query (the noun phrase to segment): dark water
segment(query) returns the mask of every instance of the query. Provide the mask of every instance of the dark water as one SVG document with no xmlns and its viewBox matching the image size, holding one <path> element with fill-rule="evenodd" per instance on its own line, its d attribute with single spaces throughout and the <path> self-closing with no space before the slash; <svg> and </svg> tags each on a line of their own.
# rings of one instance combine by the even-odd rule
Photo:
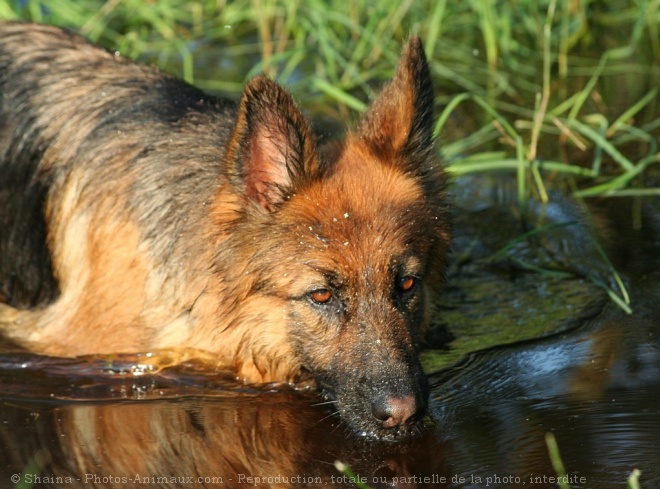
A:
<svg viewBox="0 0 660 489">
<path fill-rule="evenodd" d="M 372 487 L 554 487 L 551 478 L 557 475 L 550 462 L 544 436 L 551 431 L 556 437 L 572 488 L 621 488 L 633 467 L 642 470 L 641 484 L 644 489 L 660 487 L 660 250 L 660 220 L 657 202 L 643 202 L 639 229 L 625 226 L 631 219 L 608 220 L 612 213 L 606 207 L 599 211 L 603 222 L 591 223 L 576 204 L 558 196 L 549 207 L 530 203 L 523 220 L 516 203 L 508 197 L 509 182 L 470 179 L 456 183 L 457 233 L 445 297 L 437 312 L 435 348 L 423 354 L 432 384 L 431 420 L 422 438 L 399 444 L 367 443 L 351 435 L 313 393 L 280 386 L 249 387 L 236 385 L 228 375 L 210 372 L 193 363 L 158 370 L 154 365 L 167 363 L 167 354 L 66 360 L 7 353 L 0 356 L 0 487 L 355 487 L 334 467 L 335 460 L 345 462 Z M 628 314 L 610 301 L 601 285 L 617 286 L 590 237 L 607 227 L 610 257 L 624 274 L 634 313 Z M 541 226 L 545 231 L 525 241 L 514 241 L 523 231 Z M 618 200 L 614 208 L 626 216 L 627 203 Z M 532 266 L 546 273 L 528 271 Z"/>
</svg>

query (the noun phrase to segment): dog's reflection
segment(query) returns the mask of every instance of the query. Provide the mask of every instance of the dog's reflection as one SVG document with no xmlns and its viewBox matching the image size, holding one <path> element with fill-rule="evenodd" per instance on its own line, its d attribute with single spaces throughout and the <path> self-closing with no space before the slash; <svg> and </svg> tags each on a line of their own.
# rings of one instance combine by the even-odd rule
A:
<svg viewBox="0 0 660 489">
<path fill-rule="evenodd" d="M 418 487 L 421 480 L 412 476 L 429 470 L 428 450 L 439 451 L 438 442 L 431 436 L 418 438 L 410 443 L 372 443 L 355 439 L 335 417 L 312 406 L 313 401 L 279 393 L 272 393 L 260 396 L 248 395 L 229 398 L 190 399 L 97 404 L 80 403 L 42 409 L 24 405 L 9 406 L 2 415 L 0 458 L 8 462 L 0 472 L 4 480 L 22 471 L 21 481 L 34 487 L 83 487 L 87 488 L 134 487 L 354 487 L 357 480 L 345 476 L 336 469 L 334 462 L 340 460 L 349 464 L 354 473 L 373 487 Z M 437 467 L 432 470 L 437 480 L 441 477 Z"/>
</svg>

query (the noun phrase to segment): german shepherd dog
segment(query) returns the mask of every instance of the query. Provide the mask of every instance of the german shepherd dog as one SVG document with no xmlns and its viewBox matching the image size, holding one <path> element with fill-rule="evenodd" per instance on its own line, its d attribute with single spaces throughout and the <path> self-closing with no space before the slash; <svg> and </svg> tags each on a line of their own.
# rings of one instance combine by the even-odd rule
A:
<svg viewBox="0 0 660 489">
<path fill-rule="evenodd" d="M 418 360 L 419 345 L 430 318 L 430 306 L 441 285 L 450 232 L 444 187 L 446 178 L 432 141 L 434 98 L 431 77 L 420 39 L 412 36 L 404 49 L 394 79 L 385 87 L 356 127 L 341 141 L 320 146 L 292 96 L 272 80 L 260 75 L 248 82 L 238 105 L 212 97 L 169 75 L 97 48 L 78 36 L 55 27 L 16 22 L 0 23 L 0 330 L 6 343 L 43 355 L 68 356 L 177 348 L 208 352 L 220 368 L 232 368 L 243 382 L 314 382 L 353 430 L 372 438 L 397 440 L 419 431 L 429 395 L 427 381 Z"/>
</svg>

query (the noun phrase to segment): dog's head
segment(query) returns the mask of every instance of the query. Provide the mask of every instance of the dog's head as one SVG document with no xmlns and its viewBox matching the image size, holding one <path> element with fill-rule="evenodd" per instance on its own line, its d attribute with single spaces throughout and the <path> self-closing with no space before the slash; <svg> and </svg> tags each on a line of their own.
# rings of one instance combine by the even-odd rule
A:
<svg viewBox="0 0 660 489">
<path fill-rule="evenodd" d="M 443 193 L 445 176 L 432 144 L 433 120 L 433 92 L 430 74 L 420 40 L 414 36 L 404 50 L 394 79 L 385 87 L 357 127 L 341 143 L 332 143 L 317 151 L 314 135 L 288 93 L 271 81 L 261 76 L 249 82 L 241 101 L 237 125 L 227 152 L 235 185 L 240 187 L 253 213 L 252 227 L 270 252 L 262 251 L 259 258 L 269 263 L 262 268 L 259 288 L 262 293 L 280 297 L 285 310 L 287 338 L 302 368 L 310 372 L 350 426 L 357 431 L 376 438 L 396 439 L 418 430 L 428 402 L 428 385 L 418 359 L 418 346 L 428 321 L 431 296 L 439 289 L 449 238 L 448 217 Z"/>
</svg>

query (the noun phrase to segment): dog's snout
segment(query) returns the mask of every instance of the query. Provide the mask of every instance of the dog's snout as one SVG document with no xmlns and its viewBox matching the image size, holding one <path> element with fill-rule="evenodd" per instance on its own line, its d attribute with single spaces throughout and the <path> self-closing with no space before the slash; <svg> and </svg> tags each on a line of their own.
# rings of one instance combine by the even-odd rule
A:
<svg viewBox="0 0 660 489">
<path fill-rule="evenodd" d="M 407 426 L 412 424 L 418 420 L 423 416 L 425 409 L 425 405 L 415 396 L 411 395 L 400 397 L 384 395 L 375 399 L 372 403 L 371 407 L 373 416 L 380 422 L 384 428 L 393 428 L 399 426 Z"/>
</svg>

